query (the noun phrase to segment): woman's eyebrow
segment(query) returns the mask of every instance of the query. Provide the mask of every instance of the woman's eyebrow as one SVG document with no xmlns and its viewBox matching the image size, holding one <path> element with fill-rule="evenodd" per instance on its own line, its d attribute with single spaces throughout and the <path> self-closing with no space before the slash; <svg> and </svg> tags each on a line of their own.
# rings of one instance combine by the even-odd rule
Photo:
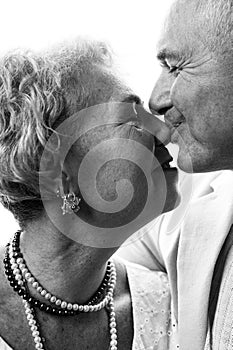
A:
<svg viewBox="0 0 233 350">
<path fill-rule="evenodd" d="M 132 94 L 129 95 L 122 100 L 121 102 L 131 103 L 135 102 L 137 104 L 142 104 L 142 101 L 139 96 Z"/>
</svg>

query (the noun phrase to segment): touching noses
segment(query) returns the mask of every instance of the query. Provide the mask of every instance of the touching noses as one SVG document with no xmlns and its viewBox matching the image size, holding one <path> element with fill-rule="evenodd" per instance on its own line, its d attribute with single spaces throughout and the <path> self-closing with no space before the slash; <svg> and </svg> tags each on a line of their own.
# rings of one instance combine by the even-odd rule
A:
<svg viewBox="0 0 233 350">
<path fill-rule="evenodd" d="M 172 103 L 170 97 L 170 92 L 172 84 L 172 82 L 166 74 L 166 76 L 162 73 L 159 78 L 155 85 L 151 95 L 149 103 L 149 107 L 152 113 L 158 115 L 163 115 L 172 107 Z"/>
<path fill-rule="evenodd" d="M 171 134 L 170 128 L 163 122 L 152 114 L 148 112 L 141 106 L 137 106 L 138 114 L 138 116 L 140 120 L 141 127 L 146 130 L 151 134 L 158 140 L 165 145 L 169 143 L 170 142 Z"/>
</svg>

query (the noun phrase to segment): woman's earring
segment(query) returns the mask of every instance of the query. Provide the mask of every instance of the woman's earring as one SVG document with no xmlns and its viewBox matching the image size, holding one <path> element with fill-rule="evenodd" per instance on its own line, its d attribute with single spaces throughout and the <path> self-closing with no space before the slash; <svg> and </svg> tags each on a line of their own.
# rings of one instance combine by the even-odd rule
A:
<svg viewBox="0 0 233 350">
<path fill-rule="evenodd" d="M 60 195 L 60 191 L 58 189 L 57 191 L 57 197 L 61 197 L 63 200 L 63 204 L 61 208 L 62 210 L 63 215 L 67 214 L 77 213 L 80 209 L 79 202 L 80 204 L 81 199 L 74 194 L 74 192 L 67 194 L 66 194 L 63 196 Z"/>
</svg>

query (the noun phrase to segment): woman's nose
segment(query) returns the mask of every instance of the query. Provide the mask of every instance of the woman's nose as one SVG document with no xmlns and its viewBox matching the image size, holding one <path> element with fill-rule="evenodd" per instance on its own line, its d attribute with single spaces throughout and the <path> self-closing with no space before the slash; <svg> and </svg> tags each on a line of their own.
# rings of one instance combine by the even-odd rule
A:
<svg viewBox="0 0 233 350">
<path fill-rule="evenodd" d="M 138 118 L 140 119 L 140 124 L 142 128 L 146 130 L 162 143 L 165 145 L 169 143 L 170 142 L 171 134 L 169 127 L 163 122 L 155 116 L 152 114 L 148 112 L 141 106 L 138 105 L 136 106 Z"/>
</svg>

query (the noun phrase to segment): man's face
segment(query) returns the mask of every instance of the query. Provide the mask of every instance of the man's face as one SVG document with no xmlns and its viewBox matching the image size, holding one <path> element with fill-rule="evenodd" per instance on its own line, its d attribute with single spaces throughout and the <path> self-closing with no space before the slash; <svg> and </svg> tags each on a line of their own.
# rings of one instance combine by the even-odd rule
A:
<svg viewBox="0 0 233 350">
<path fill-rule="evenodd" d="M 188 172 L 201 172 L 233 168 L 233 65 L 226 52 L 218 56 L 206 48 L 202 40 L 205 29 L 205 19 L 196 13 L 194 1 L 187 0 L 185 1 L 177 1 L 173 7 L 169 16 L 168 21 L 158 47 L 158 57 L 162 64 L 162 72 L 153 90 L 150 101 L 150 107 L 153 113 L 164 115 L 166 121 L 172 128 L 172 136 L 171 141 L 179 146 L 178 164 L 181 169 Z M 193 169 L 190 168 L 190 157 Z"/>
</svg>

